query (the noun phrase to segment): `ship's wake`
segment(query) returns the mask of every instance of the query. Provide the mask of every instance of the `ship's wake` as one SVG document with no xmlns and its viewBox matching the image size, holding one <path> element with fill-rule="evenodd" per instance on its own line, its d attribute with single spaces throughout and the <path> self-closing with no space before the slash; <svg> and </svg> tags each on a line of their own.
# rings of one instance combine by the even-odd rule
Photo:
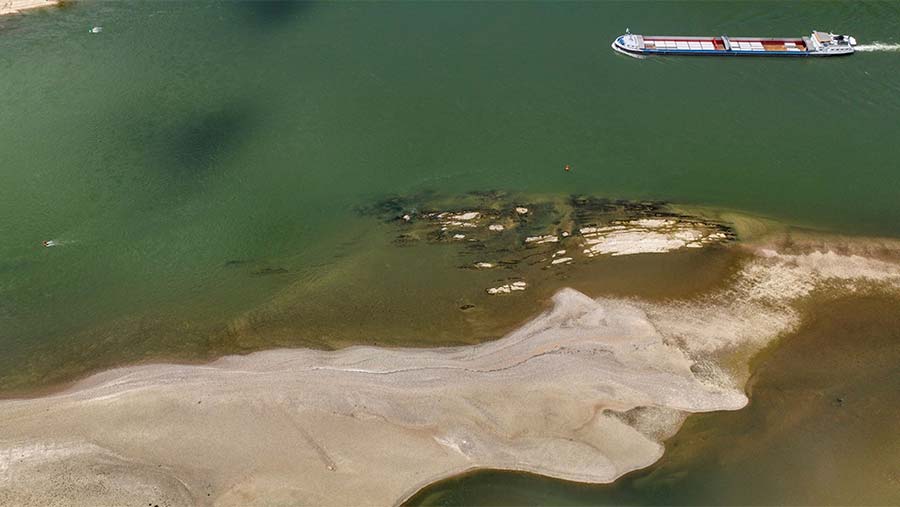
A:
<svg viewBox="0 0 900 507">
<path fill-rule="evenodd" d="M 885 43 L 876 41 L 870 44 L 865 44 L 857 45 L 854 49 L 858 52 L 900 52 L 900 43 Z"/>
<path fill-rule="evenodd" d="M 634 53 L 622 50 L 613 43 L 611 46 L 614 51 L 627 56 L 637 59 L 647 59 L 650 55 Z"/>
</svg>

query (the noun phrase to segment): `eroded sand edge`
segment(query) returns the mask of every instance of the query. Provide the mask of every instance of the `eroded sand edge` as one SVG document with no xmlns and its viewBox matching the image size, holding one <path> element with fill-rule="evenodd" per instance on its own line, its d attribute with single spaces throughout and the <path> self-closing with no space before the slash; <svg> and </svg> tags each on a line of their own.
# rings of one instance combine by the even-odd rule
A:
<svg viewBox="0 0 900 507">
<path fill-rule="evenodd" d="M 273 503 L 382 505 L 396 503 L 436 479 L 477 467 L 520 470 L 585 482 L 606 482 L 656 461 L 664 451 L 659 441 L 676 429 L 688 412 L 740 409 L 747 401 L 739 382 L 722 364 L 723 351 L 759 347 L 798 324 L 796 302 L 817 291 L 898 290 L 900 267 L 894 262 L 822 251 L 791 255 L 760 249 L 727 290 L 698 300 L 653 304 L 635 300 L 592 299 L 571 289 L 558 292 L 552 309 L 500 340 L 475 346 L 434 349 L 386 349 L 360 346 L 338 351 L 277 350 L 223 358 L 206 366 L 150 365 L 116 369 L 94 375 L 61 393 L 41 398 L 0 402 L 0 503 L 23 505 L 106 505 L 147 502 L 172 505 Z"/>
</svg>

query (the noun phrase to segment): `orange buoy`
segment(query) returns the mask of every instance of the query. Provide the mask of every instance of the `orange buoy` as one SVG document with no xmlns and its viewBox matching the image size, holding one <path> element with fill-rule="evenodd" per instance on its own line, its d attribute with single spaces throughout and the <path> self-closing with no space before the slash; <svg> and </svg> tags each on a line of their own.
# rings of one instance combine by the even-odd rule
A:
<svg viewBox="0 0 900 507">
<path fill-rule="evenodd" d="M 564 169 L 567 173 L 568 172 L 571 170 L 571 166 L 568 164 L 566 164 Z"/>
</svg>

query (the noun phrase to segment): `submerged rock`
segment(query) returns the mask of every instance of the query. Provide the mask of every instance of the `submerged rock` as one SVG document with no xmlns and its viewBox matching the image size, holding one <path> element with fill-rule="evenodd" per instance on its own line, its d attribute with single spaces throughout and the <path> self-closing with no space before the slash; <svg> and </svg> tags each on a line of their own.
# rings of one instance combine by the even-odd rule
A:
<svg viewBox="0 0 900 507">
<path fill-rule="evenodd" d="M 430 193 L 406 197 L 393 196 L 366 208 L 362 212 L 381 217 L 399 229 L 393 243 L 402 247 L 420 242 L 457 245 L 462 261 L 459 268 L 474 270 L 500 266 L 513 271 L 516 276 L 527 277 L 532 269 L 566 270 L 571 264 L 600 257 L 671 252 L 683 249 L 701 249 L 735 240 L 734 231 L 727 225 L 697 216 L 675 213 L 665 202 L 614 200 L 585 196 L 572 196 L 560 199 L 544 198 L 523 199 L 521 195 L 515 196 L 489 191 L 453 196 L 440 196 Z M 506 294 L 525 288 L 509 284 L 486 289 L 489 295 Z M 493 259 L 490 263 L 483 261 L 485 257 Z"/>
<path fill-rule="evenodd" d="M 473 220 L 479 217 L 481 213 L 475 212 L 465 212 L 460 214 L 452 215 L 448 218 L 451 220 L 462 221 L 468 221 Z"/>
<path fill-rule="evenodd" d="M 285 268 L 281 267 L 273 268 L 268 267 L 253 272 L 252 275 L 257 276 L 266 276 L 271 275 L 284 274 L 290 272 Z"/>
<path fill-rule="evenodd" d="M 586 248 L 582 252 L 589 257 L 607 254 L 615 256 L 643 253 L 662 253 L 685 248 L 701 248 L 705 245 L 725 240 L 728 236 L 718 230 L 718 224 L 709 224 L 693 220 L 679 220 L 671 218 L 643 218 L 629 221 L 620 221 L 605 227 L 587 227 L 580 230 Z"/>
<path fill-rule="evenodd" d="M 538 236 L 528 237 L 525 239 L 525 243 L 543 244 L 546 243 L 555 243 L 559 241 L 558 237 L 554 235 L 545 235 L 543 236 Z"/>
<path fill-rule="evenodd" d="M 527 283 L 523 281 L 516 281 L 514 282 L 496 287 L 486 289 L 486 291 L 489 295 L 508 294 L 517 291 L 524 291 L 527 287 Z"/>
</svg>

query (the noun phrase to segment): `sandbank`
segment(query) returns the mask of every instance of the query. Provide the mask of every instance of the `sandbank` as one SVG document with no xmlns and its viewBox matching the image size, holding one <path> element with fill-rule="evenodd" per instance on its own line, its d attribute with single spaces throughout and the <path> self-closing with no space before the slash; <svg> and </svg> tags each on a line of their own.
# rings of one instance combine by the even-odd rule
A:
<svg viewBox="0 0 900 507">
<path fill-rule="evenodd" d="M 38 8 L 54 6 L 61 2 L 58 0 L 0 0 L 0 15 L 4 15 L 20 13 L 22 11 Z"/>
<path fill-rule="evenodd" d="M 427 349 L 353 347 L 337 351 L 286 349 L 223 358 L 207 365 L 148 365 L 119 368 L 94 375 L 55 395 L 0 402 L 0 503 L 20 505 L 117 505 L 143 502 L 173 505 L 251 505 L 255 504 L 382 505 L 400 502 L 428 483 L 477 467 L 520 470 L 576 481 L 603 483 L 654 462 L 663 454 L 662 440 L 677 430 L 687 413 L 739 409 L 747 403 L 742 380 L 720 361 L 730 349 L 759 348 L 798 325 L 797 302 L 816 291 L 898 290 L 900 269 L 897 263 L 828 251 L 795 254 L 766 249 L 751 258 L 728 288 L 699 299 L 661 303 L 629 299 L 593 299 L 568 288 L 556 294 L 552 308 L 500 340 L 475 346 Z"/>
</svg>

